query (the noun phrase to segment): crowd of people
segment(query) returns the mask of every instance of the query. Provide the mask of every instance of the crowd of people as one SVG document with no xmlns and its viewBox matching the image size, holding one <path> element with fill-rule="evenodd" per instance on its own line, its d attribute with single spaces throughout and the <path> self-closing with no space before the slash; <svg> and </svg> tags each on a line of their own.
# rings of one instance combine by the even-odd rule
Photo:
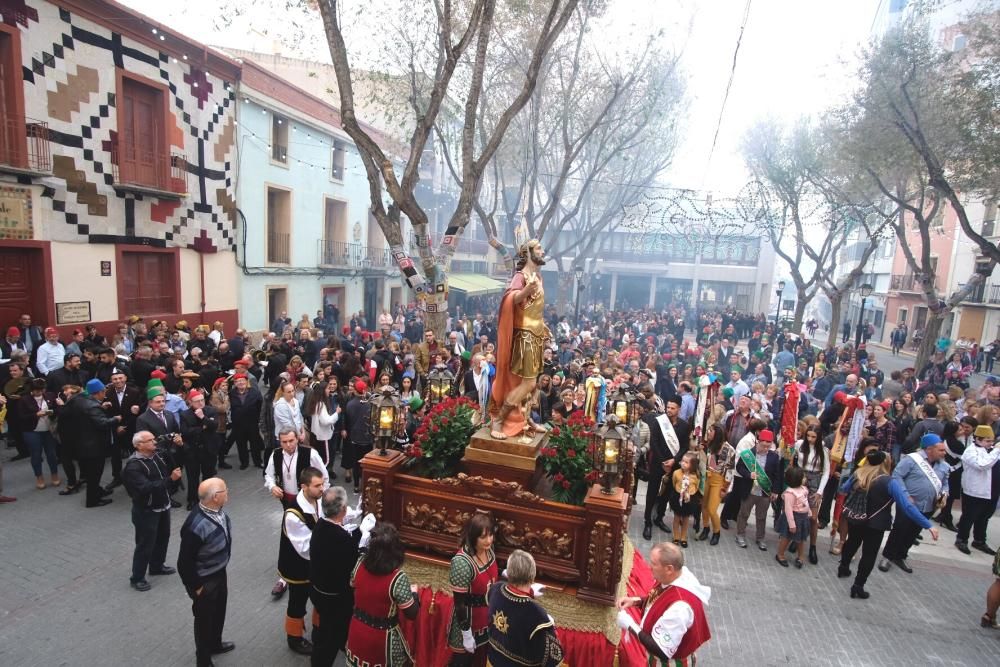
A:
<svg viewBox="0 0 1000 667">
<path fill-rule="evenodd" d="M 373 389 L 391 384 L 403 399 L 408 429 L 396 445 L 405 449 L 423 417 L 428 373 L 442 364 L 456 377 L 452 392 L 485 406 L 496 367 L 497 322 L 491 312 L 458 312 L 449 318 L 443 337 L 426 327 L 421 311 L 401 306 L 370 319 L 353 312 L 345 324 L 328 308 L 295 324 L 283 312 L 257 342 L 241 329 L 227 337 L 223 323 L 194 325 L 128 318 L 109 339 L 90 326 L 63 342 L 55 328 L 40 328 L 25 314 L 0 343 L 0 418 L 6 417 L 8 444 L 30 462 L 38 490 L 58 486 L 66 497 L 85 489 L 85 507 L 104 507 L 123 484 L 131 497 L 136 539 L 131 585 L 140 592 L 152 588 L 146 576 L 174 573 L 165 562 L 171 507 L 187 507 L 178 570 L 193 601 L 199 664 L 210 664 L 212 654 L 232 647 L 221 639 L 231 526 L 223 510 L 227 492 L 217 470 L 254 467 L 283 509 L 275 599 L 288 594 L 285 623 L 289 647 L 323 665 L 345 650 L 350 664 L 405 664 L 409 654 L 395 618 L 416 613 L 417 599 L 402 571 L 402 547 L 395 529 L 351 509 L 337 479 L 359 491 L 360 461 L 372 447 L 367 401 Z M 956 549 L 996 554 L 986 541 L 986 526 L 1000 496 L 1000 448 L 992 447 L 1000 421 L 1000 380 L 990 375 L 980 390 L 967 384 L 981 357 L 968 346 L 942 346 L 924 367 L 885 374 L 866 344 L 823 348 L 758 316 L 731 310 L 695 313 L 677 304 L 659 311 L 586 308 L 578 327 L 549 307 L 545 316 L 552 333 L 530 408 L 533 422 L 557 427 L 577 413 L 604 415 L 594 393 L 625 385 L 638 396 L 639 420 L 631 431 L 638 479 L 647 481 L 642 537 L 652 541 L 654 528 L 672 535 L 650 555 L 659 582 L 694 579 L 683 567 L 683 552 L 692 541 L 718 545 L 723 530 L 735 529 L 735 544 L 746 548 L 749 518 L 755 515 L 754 545 L 764 552 L 769 512 L 779 539 L 775 560 L 780 567 L 818 565 L 818 533 L 829 528 L 839 576 L 851 576 L 852 558 L 860 551 L 850 597 L 866 599 L 865 585 L 874 567 L 911 572 L 907 552 L 933 522 L 956 533 Z M 497 579 L 490 524 L 468 529 L 452 567 L 456 614 L 448 640 L 460 665 L 503 644 L 484 620 L 483 609 L 532 601 L 533 563 L 507 561 L 508 581 L 499 593 L 488 585 Z M 654 627 L 619 621 L 662 659 L 683 657 Z M 520 656 L 558 665 L 558 641 L 543 632 L 543 641 L 518 647 Z M 982 624 L 994 626 L 1000 585 L 993 585 Z M 352 569 L 327 570 L 326 552 L 348 555 Z M 708 598 L 695 579 L 682 598 L 689 607 Z M 312 642 L 305 635 L 306 606 L 313 601 Z M 697 613 L 684 613 L 687 629 L 698 625 Z M 963 512 L 956 524 L 950 512 L 960 498 Z M 878 550 L 886 530 L 890 533 L 879 561 Z"/>
</svg>

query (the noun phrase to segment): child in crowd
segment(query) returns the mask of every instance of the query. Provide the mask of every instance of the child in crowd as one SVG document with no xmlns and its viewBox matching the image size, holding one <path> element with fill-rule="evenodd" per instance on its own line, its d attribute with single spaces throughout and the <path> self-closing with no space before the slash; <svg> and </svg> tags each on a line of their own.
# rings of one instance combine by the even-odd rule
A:
<svg viewBox="0 0 1000 667">
<path fill-rule="evenodd" d="M 809 536 L 810 522 L 809 489 L 804 483 L 805 475 L 803 468 L 794 466 L 787 469 L 785 476 L 786 488 L 782 495 L 784 511 L 779 514 L 776 528 L 779 534 L 778 551 L 775 557 L 776 561 L 783 567 L 788 567 L 788 562 L 784 557 L 789 544 L 793 540 L 797 543 L 795 564 L 796 568 L 802 568 L 806 540 Z"/>
<path fill-rule="evenodd" d="M 700 478 L 697 453 L 689 452 L 683 456 L 679 468 L 673 472 L 672 478 L 673 492 L 669 501 L 674 515 L 673 524 L 673 542 L 684 548 L 688 547 L 687 534 L 690 518 L 700 512 Z"/>
</svg>

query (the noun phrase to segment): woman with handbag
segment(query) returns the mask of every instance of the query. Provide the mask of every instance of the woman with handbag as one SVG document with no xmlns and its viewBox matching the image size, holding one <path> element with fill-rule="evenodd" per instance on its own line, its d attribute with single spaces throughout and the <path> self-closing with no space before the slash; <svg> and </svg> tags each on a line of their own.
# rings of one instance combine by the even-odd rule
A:
<svg viewBox="0 0 1000 667">
<path fill-rule="evenodd" d="M 909 499 L 903 485 L 891 476 L 891 458 L 883 451 L 875 450 L 867 453 L 865 466 L 858 468 L 844 485 L 847 495 L 842 512 L 848 523 L 848 539 L 844 546 L 838 571 L 838 578 L 851 576 L 850 563 L 860 547 L 861 553 L 856 576 L 850 592 L 850 598 L 868 599 L 871 594 L 864 590 L 864 586 L 873 568 L 885 533 L 892 524 L 891 505 L 895 502 L 913 522 L 930 531 L 935 542 L 939 537 L 938 531 Z"/>
<path fill-rule="evenodd" d="M 713 546 L 718 545 L 721 531 L 721 524 L 718 510 L 723 498 L 732 482 L 735 463 L 735 449 L 725 439 L 724 431 L 719 424 L 714 424 L 708 427 L 706 446 L 708 456 L 706 468 L 705 496 L 702 512 L 703 531 L 697 539 L 702 540 L 707 539 L 711 530 L 711 538 L 709 544 Z"/>
</svg>

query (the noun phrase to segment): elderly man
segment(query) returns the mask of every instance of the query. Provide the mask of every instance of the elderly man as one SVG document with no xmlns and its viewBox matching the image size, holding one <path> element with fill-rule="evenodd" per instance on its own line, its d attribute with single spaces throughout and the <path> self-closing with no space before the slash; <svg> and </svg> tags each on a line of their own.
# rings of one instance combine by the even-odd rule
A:
<svg viewBox="0 0 1000 667">
<path fill-rule="evenodd" d="M 192 390 L 188 395 L 189 409 L 182 411 L 179 416 L 179 426 L 184 442 L 184 461 L 187 474 L 187 510 L 192 511 L 197 501 L 197 490 L 201 479 L 207 479 L 215 476 L 219 444 L 218 423 L 219 416 L 215 408 L 206 404 L 205 394 L 200 390 Z"/>
<path fill-rule="evenodd" d="M 64 347 L 59 341 L 59 335 L 57 330 L 53 327 L 49 327 L 44 330 L 45 339 L 45 343 L 38 346 L 36 353 L 36 368 L 42 377 L 47 376 L 51 372 L 63 367 L 66 352 Z"/>
<path fill-rule="evenodd" d="M 832 387 L 826 397 L 824 404 L 824 410 L 828 409 L 832 404 L 834 396 L 837 392 L 843 392 L 848 396 L 854 396 L 856 392 L 858 384 L 858 376 L 852 373 L 847 375 L 843 384 L 838 384 Z"/>
<path fill-rule="evenodd" d="M 710 639 L 711 635 L 704 609 L 710 599 L 711 589 L 702 585 L 684 565 L 684 553 L 676 544 L 660 543 L 652 548 L 649 559 L 650 569 L 657 585 L 644 597 L 626 597 L 619 600 L 617 623 L 622 629 L 633 633 L 646 649 L 650 657 L 671 665 L 686 666 L 695 662 L 693 657 L 696 650 Z M 634 606 L 643 609 L 640 623 L 626 610 Z"/>
<path fill-rule="evenodd" d="M 941 437 L 933 433 L 928 433 L 920 439 L 920 451 L 903 456 L 893 472 L 893 477 L 902 484 L 911 501 L 927 519 L 932 515 L 936 507 L 943 503 L 948 494 L 950 467 L 945 460 L 946 446 Z M 878 566 L 880 571 L 887 572 L 893 564 L 906 573 L 913 572 L 906 559 L 910 548 L 922 529 L 902 511 L 898 511 L 882 553 L 883 557 Z"/>
<path fill-rule="evenodd" d="M 170 484 L 180 479 L 182 473 L 180 467 L 169 470 L 167 464 L 157 451 L 157 438 L 152 432 L 142 430 L 136 433 L 131 442 L 136 452 L 125 464 L 122 474 L 122 481 L 132 500 L 132 522 L 135 528 L 135 547 L 132 565 L 131 587 L 143 593 L 151 588 L 145 577 L 148 567 L 150 575 L 170 575 L 176 571 L 164 565 L 170 533 Z"/>
<path fill-rule="evenodd" d="M 994 432 L 989 425 L 979 425 L 973 433 L 973 446 L 967 447 L 962 456 L 963 471 L 962 484 L 962 513 L 957 527 L 956 548 L 966 554 L 970 554 L 968 543 L 970 530 L 973 536 L 972 547 L 989 555 L 997 554 L 986 542 L 987 524 L 995 510 L 996 498 L 992 496 L 992 483 L 993 469 L 1000 457 L 1000 450 L 994 446 Z"/>
<path fill-rule="evenodd" d="M 777 499 L 781 487 L 780 456 L 771 449 L 774 437 L 771 431 L 765 429 L 760 431 L 759 438 L 754 449 L 747 449 L 738 453 L 736 468 L 739 477 L 734 478 L 733 492 L 741 502 L 737 520 L 737 530 L 736 543 L 742 548 L 746 548 L 745 532 L 751 511 L 755 513 L 756 546 L 762 551 L 768 550 L 764 542 L 767 512 L 771 502 Z"/>
<path fill-rule="evenodd" d="M 491 587 L 487 595 L 489 626 L 489 645 L 486 663 L 492 667 L 516 667 L 522 665 L 535 665 L 541 667 L 557 667 L 563 663 L 564 654 L 556 634 L 553 619 L 539 603 L 535 601 L 532 593 L 536 570 L 535 561 L 529 553 L 519 549 L 512 552 L 507 562 L 507 580 Z"/>
<path fill-rule="evenodd" d="M 235 644 L 222 640 L 228 596 L 227 567 L 230 559 L 232 542 L 232 529 L 230 517 L 222 510 L 228 499 L 228 490 L 223 479 L 213 477 L 202 481 L 197 490 L 199 504 L 188 516 L 180 530 L 181 543 L 177 563 L 177 570 L 192 604 L 197 667 L 213 666 L 212 655 L 233 651 Z"/>
<path fill-rule="evenodd" d="M 339 652 L 344 651 L 354 603 L 351 575 L 359 555 L 359 548 L 367 546 L 366 529 L 370 530 L 375 521 L 373 515 L 366 516 L 360 528 L 352 524 L 360 515 L 360 510 L 349 509 L 347 491 L 342 487 L 331 487 L 325 491 L 321 500 L 323 518 L 317 521 L 310 540 L 309 579 L 311 587 L 310 596 L 315 612 L 312 635 L 313 649 L 311 664 L 315 667 L 331 667 Z"/>
</svg>

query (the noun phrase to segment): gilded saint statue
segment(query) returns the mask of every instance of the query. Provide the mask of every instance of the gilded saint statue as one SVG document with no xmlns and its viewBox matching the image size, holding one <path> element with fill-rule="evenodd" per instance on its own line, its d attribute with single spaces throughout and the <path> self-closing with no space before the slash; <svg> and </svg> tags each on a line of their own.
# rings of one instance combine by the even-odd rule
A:
<svg viewBox="0 0 1000 667">
<path fill-rule="evenodd" d="M 543 349 L 553 336 L 544 321 L 544 292 L 540 270 L 546 260 L 544 250 L 536 238 L 520 246 L 516 259 L 516 269 L 501 300 L 498 322 L 498 330 L 496 374 L 490 402 L 491 438 L 502 439 L 527 431 L 545 432 L 545 428 L 531 421 L 528 403 L 535 389 L 537 377 L 543 371 Z"/>
</svg>

